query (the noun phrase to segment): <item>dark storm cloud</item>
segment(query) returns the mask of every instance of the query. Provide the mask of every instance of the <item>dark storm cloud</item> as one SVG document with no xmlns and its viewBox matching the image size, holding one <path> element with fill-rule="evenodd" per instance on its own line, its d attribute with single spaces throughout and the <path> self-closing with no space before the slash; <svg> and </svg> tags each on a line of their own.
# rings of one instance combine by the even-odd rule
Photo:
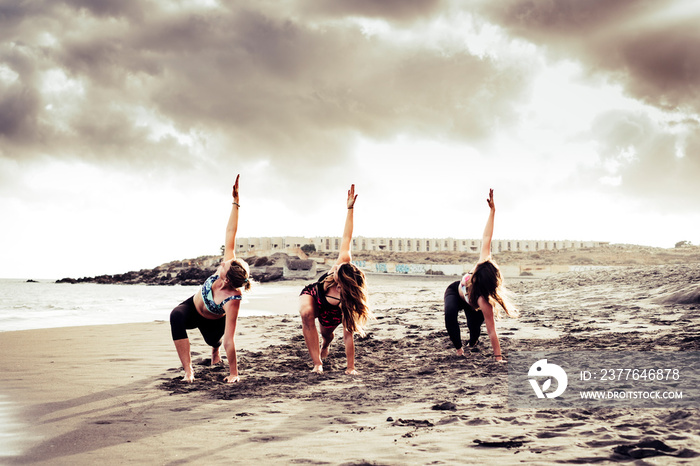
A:
<svg viewBox="0 0 700 466">
<path fill-rule="evenodd" d="M 371 0 L 354 0 L 340 1 L 328 0 L 320 0 L 313 2 L 298 2 L 299 9 L 308 13 L 326 14 L 332 16 L 338 16 L 342 17 L 350 15 L 382 19 L 401 22 L 419 19 L 427 17 L 434 13 L 447 2 L 440 0 L 385 0 L 381 1 Z"/>
<path fill-rule="evenodd" d="M 0 100 L 0 138 L 5 138 L 29 142 L 31 137 L 35 132 L 36 123 L 34 118 L 37 113 L 38 103 L 38 96 L 34 90 L 21 85 L 13 85 L 5 87 L 0 85 L 0 94 L 2 97 Z"/>
<path fill-rule="evenodd" d="M 41 96 L 35 85 L 35 63 L 30 48 L 20 43 L 12 44 L 0 44 L 1 64 L 5 64 L 6 69 L 0 68 L 0 156 L 4 155 L 3 141 L 14 141 L 21 145 L 28 144 L 37 139 L 39 135 L 37 131 L 37 118 L 40 108 Z M 6 74 L 13 74 L 17 76 L 24 76 L 23 80 L 7 78 Z"/>
<path fill-rule="evenodd" d="M 700 34 L 698 10 L 691 1 L 637 0 L 556 0 L 536 2 L 528 0 L 504 0 L 497 2 L 482 2 L 482 10 L 486 16 L 516 35 L 543 46 L 556 58 L 566 58 L 579 61 L 592 72 L 606 73 L 611 79 L 624 85 L 630 95 L 662 108 L 690 109 L 695 112 L 700 111 Z"/>
<path fill-rule="evenodd" d="M 170 10 L 154 2 L 92 2 L 75 0 L 11 11 L 12 32 L 5 32 L 0 61 L 19 76 L 16 82 L 0 89 L 0 108 L 12 109 L 12 116 L 2 115 L 6 136 L 0 143 L 2 153 L 27 154 L 51 147 L 51 155 L 124 160 L 143 163 L 141 145 L 152 151 L 149 159 L 182 160 L 187 149 L 170 138 L 155 141 L 134 115 L 144 109 L 183 133 L 218 139 L 239 158 L 267 158 L 281 168 L 327 166 L 339 163 L 359 135 L 383 141 L 401 134 L 478 142 L 487 138 L 493 127 L 515 121 L 513 107 L 529 88 L 528 66 L 522 63 L 508 65 L 473 56 L 462 50 L 441 50 L 416 42 L 412 47 L 392 42 L 391 38 L 365 35 L 358 25 L 333 19 L 330 23 L 306 22 L 269 2 L 234 3 L 220 10 Z M 429 15 L 440 2 L 383 2 L 380 8 L 372 2 L 343 2 L 342 12 L 329 2 L 315 4 L 318 15 L 350 14 L 405 22 Z M 51 97 L 37 76 L 57 68 L 82 89 L 76 97 L 47 109 Z M 22 67 L 8 59 L 9 51 L 22 37 L 29 66 Z"/>
<path fill-rule="evenodd" d="M 64 4 L 71 9 L 84 10 L 95 16 L 100 18 L 109 17 L 119 18 L 124 17 L 128 17 L 133 19 L 142 17 L 144 13 L 143 9 L 149 3 L 138 0 L 121 0 L 117 1 L 109 0 L 64 0 L 61 2 L 53 2 L 59 4 Z"/>
</svg>

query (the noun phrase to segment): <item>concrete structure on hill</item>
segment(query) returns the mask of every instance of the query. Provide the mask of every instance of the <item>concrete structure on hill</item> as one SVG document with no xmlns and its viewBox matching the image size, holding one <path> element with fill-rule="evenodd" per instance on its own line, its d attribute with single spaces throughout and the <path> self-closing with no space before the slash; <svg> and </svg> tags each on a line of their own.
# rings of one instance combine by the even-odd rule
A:
<svg viewBox="0 0 700 466">
<path fill-rule="evenodd" d="M 389 237 L 379 238 L 357 237 L 353 239 L 352 251 L 416 252 L 458 252 L 479 253 L 481 239 L 429 238 L 396 238 Z M 313 245 L 316 251 L 323 252 L 339 252 L 341 237 L 317 237 L 313 238 L 297 237 L 260 237 L 258 238 L 237 238 L 237 252 L 251 254 L 266 254 L 296 250 L 306 245 Z M 589 241 L 557 241 L 535 240 L 492 240 L 492 251 L 496 253 L 509 251 L 518 252 L 533 252 L 543 250 L 555 250 L 595 248 L 609 243 Z"/>
</svg>

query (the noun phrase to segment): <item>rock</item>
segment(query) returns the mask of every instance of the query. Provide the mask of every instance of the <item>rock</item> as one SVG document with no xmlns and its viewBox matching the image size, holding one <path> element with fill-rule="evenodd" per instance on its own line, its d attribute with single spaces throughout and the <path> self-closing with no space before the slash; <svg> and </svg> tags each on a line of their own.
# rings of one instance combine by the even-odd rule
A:
<svg viewBox="0 0 700 466">
<path fill-rule="evenodd" d="M 65 283 L 74 284 L 79 282 L 75 279 L 71 278 L 63 278 L 58 280 L 54 283 Z"/>
<path fill-rule="evenodd" d="M 432 407 L 433 410 L 454 410 L 456 409 L 456 405 L 454 403 L 450 402 L 442 402 L 444 403 L 437 404 L 433 406 Z"/>
<path fill-rule="evenodd" d="M 283 277 L 283 267 L 265 267 L 263 268 L 255 268 L 251 269 L 251 274 L 254 280 L 262 283 L 282 279 Z"/>
</svg>

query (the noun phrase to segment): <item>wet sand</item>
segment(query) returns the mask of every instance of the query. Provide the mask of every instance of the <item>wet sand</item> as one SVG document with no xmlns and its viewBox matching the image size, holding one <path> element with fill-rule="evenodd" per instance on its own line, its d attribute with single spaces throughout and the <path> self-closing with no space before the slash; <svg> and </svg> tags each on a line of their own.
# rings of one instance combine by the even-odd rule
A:
<svg viewBox="0 0 700 466">
<path fill-rule="evenodd" d="M 454 277 L 410 277 L 373 275 L 369 277 L 372 307 L 377 317 L 363 338 L 356 337 L 356 365 L 361 375 L 345 376 L 345 355 L 339 330 L 321 375 L 313 374 L 293 301 L 290 315 L 241 318 L 237 338 L 241 384 L 224 385 L 225 366 L 208 366 L 208 349 L 196 331 L 190 333 L 198 380 L 185 385 L 166 322 L 23 331 L 0 333 L 2 379 L 0 392 L 12 405 L 13 424 L 4 443 L 17 455 L 0 457 L 0 462 L 11 464 L 86 464 L 124 462 L 151 464 L 255 464 L 458 464 L 482 462 L 554 464 L 626 461 L 648 464 L 695 463 L 700 452 L 700 422 L 695 408 L 598 408 L 526 410 L 508 407 L 508 365 L 493 361 L 487 337 L 482 335 L 482 352 L 456 357 L 443 326 L 442 293 Z M 700 351 L 700 265 L 649 267 L 563 274 L 547 278 L 508 282 L 522 308 L 522 317 L 497 322 L 504 354 L 517 351 Z"/>
</svg>

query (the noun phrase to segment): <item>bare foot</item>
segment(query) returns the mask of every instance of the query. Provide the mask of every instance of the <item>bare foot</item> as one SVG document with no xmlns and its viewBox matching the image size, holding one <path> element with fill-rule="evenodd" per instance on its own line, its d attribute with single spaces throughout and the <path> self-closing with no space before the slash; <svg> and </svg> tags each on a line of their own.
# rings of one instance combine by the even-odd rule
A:
<svg viewBox="0 0 700 466">
<path fill-rule="evenodd" d="M 457 357 L 458 356 L 464 356 L 464 349 L 462 348 L 460 348 L 456 350 Z"/>
<path fill-rule="evenodd" d="M 314 365 L 314 367 L 312 370 L 312 372 L 317 373 L 323 373 L 323 368 L 322 364 L 320 365 Z"/>
<path fill-rule="evenodd" d="M 236 383 L 240 381 L 240 380 L 239 376 L 234 376 L 230 375 L 225 377 L 224 381 L 228 383 Z"/>
<path fill-rule="evenodd" d="M 219 349 L 220 348 L 215 348 L 217 349 L 212 349 L 211 364 L 212 365 L 218 364 L 221 360 Z"/>
<path fill-rule="evenodd" d="M 346 369 L 345 374 L 350 375 L 358 375 L 358 372 L 354 369 Z"/>
<path fill-rule="evenodd" d="M 192 367 L 190 366 L 190 367 L 185 369 L 185 374 L 183 378 L 184 383 L 185 382 L 190 383 L 194 381 L 194 372 Z"/>
</svg>

